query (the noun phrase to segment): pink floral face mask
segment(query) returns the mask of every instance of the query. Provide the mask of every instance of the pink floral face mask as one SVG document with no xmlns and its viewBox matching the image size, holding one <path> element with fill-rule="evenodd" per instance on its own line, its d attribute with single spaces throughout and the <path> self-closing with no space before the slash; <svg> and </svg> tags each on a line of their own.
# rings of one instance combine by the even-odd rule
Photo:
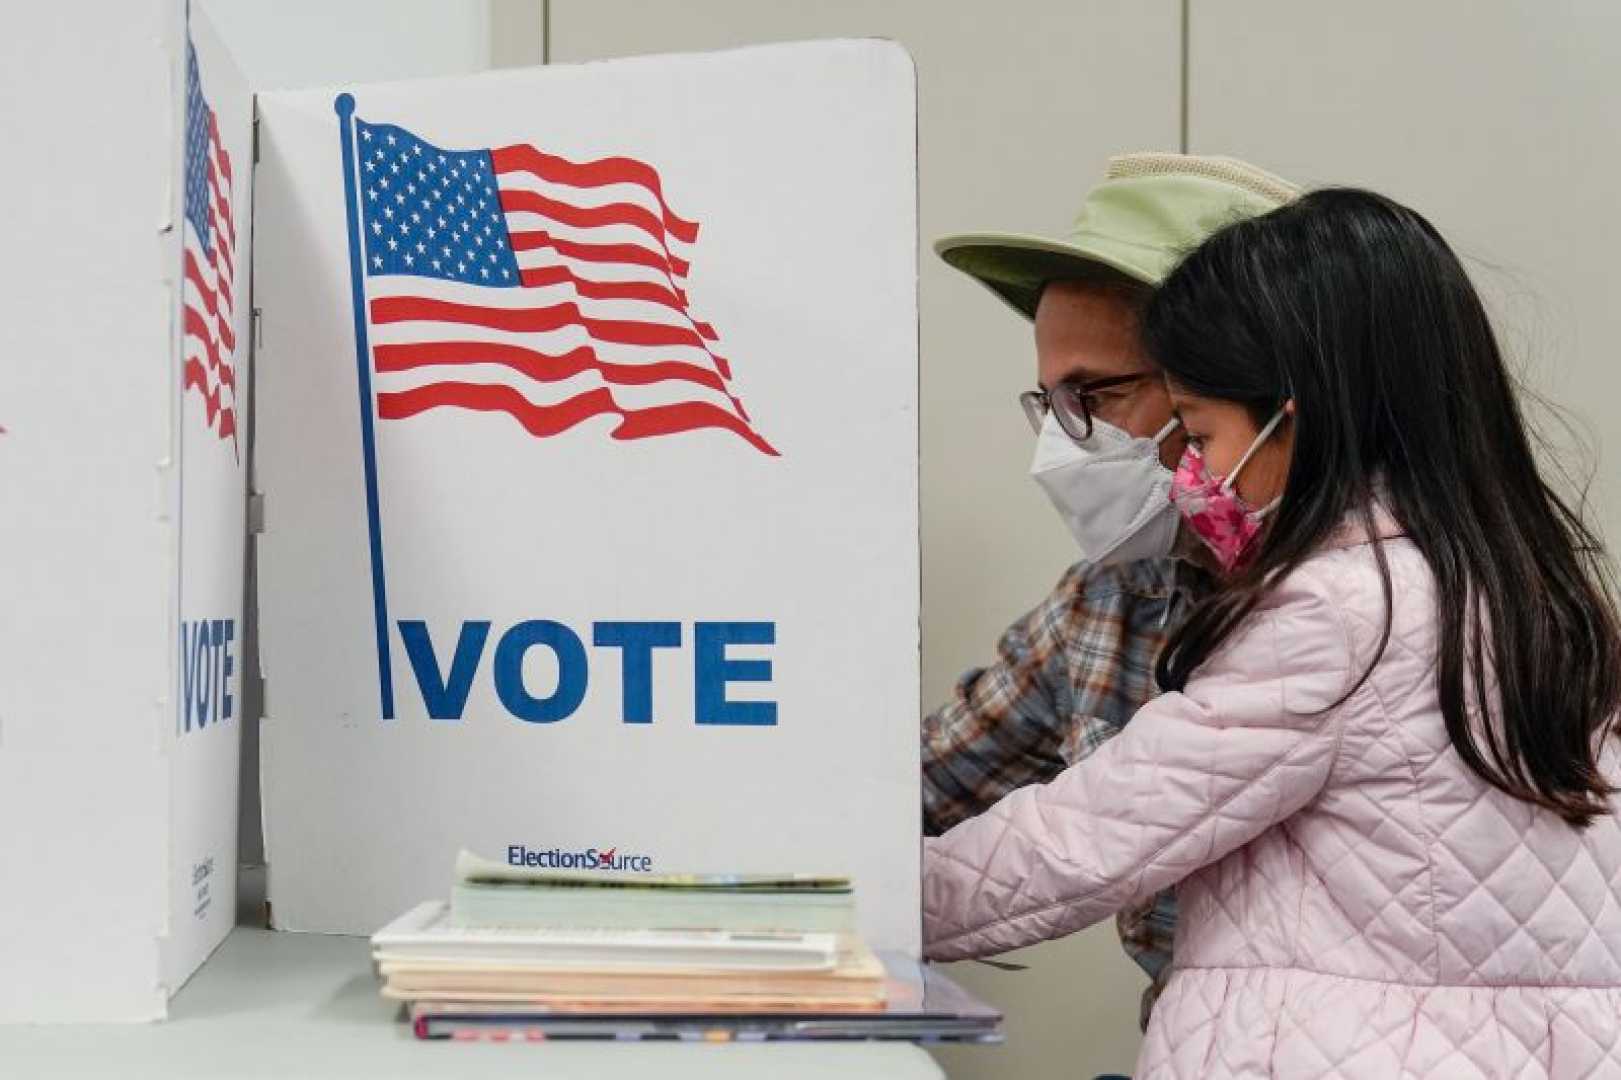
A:
<svg viewBox="0 0 1621 1080">
<path fill-rule="evenodd" d="M 1267 515 L 1277 506 L 1281 496 L 1263 508 L 1253 508 L 1233 486 L 1240 471 L 1281 422 L 1285 414 L 1281 408 L 1263 428 L 1225 479 L 1212 473 L 1199 450 L 1190 444 L 1185 451 L 1173 476 L 1170 498 L 1192 531 L 1213 552 L 1222 571 L 1227 574 L 1242 565 L 1249 553 Z"/>
</svg>

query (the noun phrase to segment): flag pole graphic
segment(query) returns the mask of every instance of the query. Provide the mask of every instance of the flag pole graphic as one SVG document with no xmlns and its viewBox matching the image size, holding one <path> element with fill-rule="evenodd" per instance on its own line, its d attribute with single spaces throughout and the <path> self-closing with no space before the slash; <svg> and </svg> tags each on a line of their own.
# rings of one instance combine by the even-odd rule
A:
<svg viewBox="0 0 1621 1080">
<path fill-rule="evenodd" d="M 374 429 L 374 402 L 366 316 L 362 241 L 360 233 L 353 127 L 354 97 L 344 92 L 336 97 L 334 106 L 340 120 L 343 167 L 360 405 L 360 413 L 379 679 L 381 715 L 387 721 L 395 718 L 391 670 L 389 631 L 378 492 Z"/>
</svg>

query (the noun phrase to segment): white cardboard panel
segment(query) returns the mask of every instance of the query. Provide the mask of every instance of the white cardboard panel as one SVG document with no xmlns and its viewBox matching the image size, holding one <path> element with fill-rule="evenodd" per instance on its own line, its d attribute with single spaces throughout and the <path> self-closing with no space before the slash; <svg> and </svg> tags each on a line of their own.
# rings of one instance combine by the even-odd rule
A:
<svg viewBox="0 0 1621 1080">
<path fill-rule="evenodd" d="M 6 297 L 0 382 L 0 483 L 6 506 L 0 547 L 0 865 L 5 867 L 0 897 L 0 1021 L 147 1020 L 164 1011 L 156 960 L 161 919 L 165 792 L 157 750 L 167 697 L 169 543 L 166 461 L 170 426 L 167 371 L 169 182 L 165 151 L 172 129 L 168 47 L 178 35 L 179 4 L 100 5 L 83 2 L 11 10 L 0 46 L 0 132 L 10 167 L 0 171 L 0 197 L 9 209 L 8 238 L 25 257 L 0 266 L 0 294 Z"/>
<path fill-rule="evenodd" d="M 915 94 L 911 61 L 890 43 L 844 41 L 615 62 L 353 88 L 356 142 L 400 140 L 359 178 L 356 199 L 423 198 L 415 149 L 486 178 L 461 152 L 526 144 L 573 163 L 628 157 L 656 169 L 669 210 L 701 228 L 669 249 L 690 262 L 683 285 L 692 327 L 710 323 L 750 426 L 777 454 L 718 427 L 629 440 L 618 416 L 600 415 L 541 438 L 504 412 L 442 407 L 395 419 L 371 396 L 456 381 L 503 382 L 536 404 L 611 391 L 621 408 L 640 408 L 672 385 L 629 386 L 593 371 L 561 380 L 490 363 L 395 373 L 368 349 L 358 367 L 337 91 L 261 95 L 255 296 L 263 310 L 258 455 L 268 531 L 259 541 L 263 664 L 267 683 L 262 765 L 273 920 L 283 929 L 368 932 L 421 898 L 446 894 L 454 850 L 589 849 L 650 858 L 652 870 L 828 870 L 856 876 L 864 930 L 878 946 L 918 948 L 918 652 Z M 640 302 L 464 285 L 409 274 L 384 239 L 415 245 L 440 216 L 435 203 L 412 240 L 372 206 L 354 224 L 375 234 L 359 254 L 393 270 L 362 275 L 369 346 L 465 340 L 636 364 L 650 355 L 616 338 L 623 322 L 665 319 Z M 390 323 L 384 296 L 449 294 L 489 307 L 576 304 L 567 329 L 520 338 L 457 322 Z M 626 259 L 565 244 L 657 244 L 657 225 L 519 220 L 510 205 L 508 232 L 550 232 L 547 267 L 568 266 L 584 280 L 621 280 Z M 593 640 L 615 622 L 675 624 L 680 646 L 651 650 L 650 723 L 626 718 L 627 652 Z M 646 188 L 570 177 L 541 193 L 580 206 L 650 202 Z M 775 715 L 772 724 L 697 723 L 738 714 L 697 703 L 699 673 L 733 677 L 721 693 Z M 582 661 L 587 674 L 579 706 L 560 720 L 519 719 L 524 696 L 550 701 Z M 772 643 L 712 646 L 739 623 L 771 627 Z M 373 426 L 377 522 L 368 513 L 363 419 Z M 371 538 L 377 535 L 386 605 L 381 656 Z M 428 715 L 443 680 L 467 699 Z M 523 651 L 518 626 L 565 641 Z M 706 349 L 678 344 L 668 358 L 704 365 Z M 478 258 L 449 214 L 454 256 Z M 420 623 L 414 664 L 401 623 Z"/>
<path fill-rule="evenodd" d="M 164 1015 L 167 997 L 231 923 L 232 900 L 198 926 L 175 926 L 177 862 L 210 850 L 223 884 L 234 880 L 234 852 L 207 839 L 235 819 L 235 724 L 211 732 L 208 747 L 180 738 L 176 661 L 179 614 L 180 535 L 184 527 L 194 549 L 184 563 L 199 576 L 193 599 L 240 603 L 241 522 L 223 517 L 204 528 L 209 499 L 223 507 L 218 480 L 188 469 L 185 490 L 195 496 L 182 525 L 179 443 L 187 418 L 179 392 L 178 339 L 186 30 L 181 2 L 110 5 L 72 2 L 15 9 L 0 54 L 5 100 L 20 104 L 0 117 L 8 161 L 33 165 L 3 170 L 0 194 L 14 213 L 10 237 L 28 257 L 0 268 L 0 291 L 8 300 L 0 394 L 0 484 L 8 509 L 0 537 L 0 565 L 8 570 L 0 603 L 0 844 L 0 951 L 7 977 L 0 989 L 0 1021 L 145 1021 Z M 234 86 L 227 138 L 245 140 L 246 94 Z M 223 57 L 207 60 L 209 82 L 230 83 Z"/>
<path fill-rule="evenodd" d="M 171 757 L 171 845 L 167 869 L 169 898 L 164 978 L 176 989 L 234 926 L 242 682 L 243 582 L 249 369 L 253 97 L 205 15 L 193 11 L 190 22 L 203 110 L 188 109 L 181 135 L 180 254 L 175 381 L 179 486 L 176 662 Z M 187 176 L 187 146 L 214 155 L 212 175 Z M 208 142 L 206 116 L 212 113 L 216 138 Z M 203 246 L 197 224 L 207 221 L 208 243 Z"/>
</svg>

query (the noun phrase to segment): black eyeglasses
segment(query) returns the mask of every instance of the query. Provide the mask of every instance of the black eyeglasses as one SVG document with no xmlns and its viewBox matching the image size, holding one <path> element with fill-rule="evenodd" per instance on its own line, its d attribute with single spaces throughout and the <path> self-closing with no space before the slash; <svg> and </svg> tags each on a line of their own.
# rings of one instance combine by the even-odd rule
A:
<svg viewBox="0 0 1621 1080">
<path fill-rule="evenodd" d="M 1153 373 L 1145 371 L 1090 380 L 1063 380 L 1050 391 L 1034 390 L 1020 393 L 1019 401 L 1033 430 L 1039 434 L 1048 413 L 1052 412 L 1064 433 L 1077 442 L 1090 438 L 1093 428 L 1093 414 L 1098 406 L 1096 392 L 1149 378 Z"/>
</svg>

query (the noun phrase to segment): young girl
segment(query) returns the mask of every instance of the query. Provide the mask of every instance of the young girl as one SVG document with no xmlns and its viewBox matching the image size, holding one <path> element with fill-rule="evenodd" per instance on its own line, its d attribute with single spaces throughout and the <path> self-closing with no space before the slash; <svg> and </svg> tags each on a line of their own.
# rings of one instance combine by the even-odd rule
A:
<svg viewBox="0 0 1621 1080">
<path fill-rule="evenodd" d="M 1481 303 L 1454 254 L 1419 214 L 1371 193 L 1328 189 L 1216 234 L 1168 279 L 1145 315 L 1145 338 L 1162 367 L 1189 438 L 1172 497 L 1224 573 L 1223 588 L 1170 637 L 1157 671 L 1166 690 L 1106 746 L 1047 785 L 1026 788 L 926 845 L 924 894 L 927 953 L 942 960 L 993 953 L 1070 933 L 1168 885 L 1179 882 L 1175 973 L 1152 1015 L 1137 1076 L 1580 1077 L 1621 1075 L 1621 829 L 1616 820 L 1621 654 L 1613 582 L 1596 538 L 1541 478 L 1506 369 Z"/>
</svg>

